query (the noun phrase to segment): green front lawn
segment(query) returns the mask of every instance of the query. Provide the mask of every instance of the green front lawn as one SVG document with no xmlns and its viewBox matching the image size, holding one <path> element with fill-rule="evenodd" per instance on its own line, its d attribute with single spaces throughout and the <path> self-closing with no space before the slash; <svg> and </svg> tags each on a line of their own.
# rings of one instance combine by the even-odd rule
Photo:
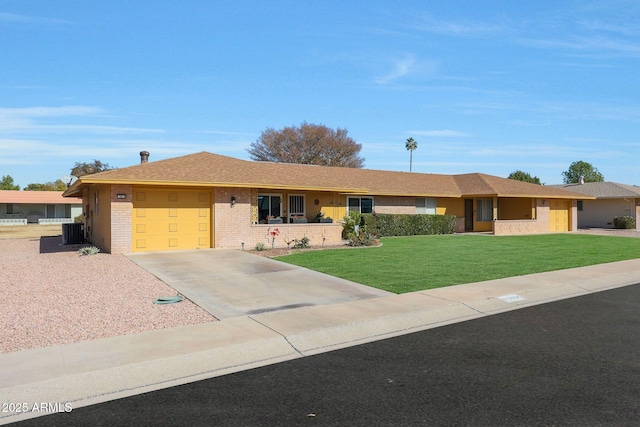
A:
<svg viewBox="0 0 640 427">
<path fill-rule="evenodd" d="M 281 261 L 301 266 L 360 283 L 397 293 L 402 293 L 453 285 L 617 261 L 640 258 L 640 239 L 634 238 L 577 234 L 554 234 L 519 236 L 465 235 L 416 236 L 383 238 L 381 247 L 342 249 L 302 252 L 276 258 Z"/>
</svg>

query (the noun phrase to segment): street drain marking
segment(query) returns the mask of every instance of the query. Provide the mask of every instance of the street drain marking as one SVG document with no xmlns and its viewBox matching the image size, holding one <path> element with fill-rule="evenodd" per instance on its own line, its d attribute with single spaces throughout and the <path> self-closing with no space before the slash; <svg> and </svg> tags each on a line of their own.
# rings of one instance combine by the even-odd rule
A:
<svg viewBox="0 0 640 427">
<path fill-rule="evenodd" d="M 511 295 L 507 295 L 496 297 L 499 299 L 506 302 L 516 302 L 525 300 L 525 298 L 519 295 L 515 294 L 509 294 Z"/>
</svg>

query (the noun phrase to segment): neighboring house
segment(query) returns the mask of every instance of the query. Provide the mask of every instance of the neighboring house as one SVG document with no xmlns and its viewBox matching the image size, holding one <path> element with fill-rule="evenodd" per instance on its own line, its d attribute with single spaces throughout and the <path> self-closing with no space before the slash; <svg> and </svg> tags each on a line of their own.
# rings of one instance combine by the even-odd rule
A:
<svg viewBox="0 0 640 427">
<path fill-rule="evenodd" d="M 293 164 L 247 161 L 204 152 L 153 162 L 147 162 L 148 152 L 141 152 L 141 164 L 80 177 L 63 195 L 82 198 L 85 217 L 85 237 L 95 245 L 111 253 L 202 248 L 221 248 L 252 249 L 258 242 L 283 248 L 287 241 L 308 236 L 312 245 L 341 243 L 342 227 L 340 223 L 347 211 L 406 214 L 451 214 L 457 217 L 456 232 L 482 231 L 500 235 L 576 231 L 576 199 L 584 196 L 559 189 L 477 173 L 458 175 L 426 174 Z M 333 219 L 334 223 L 313 223 L 309 221 L 320 212 Z M 307 223 L 299 223 L 301 218 L 307 218 Z"/>
<path fill-rule="evenodd" d="M 578 228 L 613 228 L 613 217 L 628 216 L 635 218 L 636 222 L 636 229 L 640 231 L 640 187 L 610 182 L 585 182 L 572 184 L 555 185 L 551 186 L 573 192 L 596 198 L 594 199 L 578 200 L 577 208 Z"/>
<path fill-rule="evenodd" d="M 29 223 L 47 224 L 68 223 L 73 222 L 75 217 L 79 216 L 82 212 L 82 200 L 78 198 L 67 198 L 62 196 L 63 192 L 55 191 L 26 191 L 0 190 L 0 225 L 25 225 Z"/>
</svg>

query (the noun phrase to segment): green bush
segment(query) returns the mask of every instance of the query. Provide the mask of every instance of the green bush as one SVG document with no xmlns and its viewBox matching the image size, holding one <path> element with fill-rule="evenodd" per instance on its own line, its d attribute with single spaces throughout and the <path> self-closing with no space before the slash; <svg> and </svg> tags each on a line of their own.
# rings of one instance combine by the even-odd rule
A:
<svg viewBox="0 0 640 427">
<path fill-rule="evenodd" d="M 100 250 L 98 247 L 94 246 L 89 246 L 91 247 L 84 247 L 78 250 L 79 254 L 83 256 L 99 254 Z"/>
<path fill-rule="evenodd" d="M 309 241 L 310 243 L 310 240 L 307 236 L 304 237 L 300 239 L 294 239 L 294 246 L 292 246 L 296 249 L 300 249 L 309 248 L 310 246 Z"/>
<path fill-rule="evenodd" d="M 356 226 L 360 227 L 364 225 L 362 215 L 358 212 L 352 211 L 348 211 L 343 220 L 343 228 L 342 235 L 343 239 L 348 239 L 349 236 L 355 233 Z"/>
<path fill-rule="evenodd" d="M 267 248 L 265 248 L 265 244 L 262 242 L 258 242 L 255 247 L 255 250 L 258 251 L 263 251 Z"/>
<path fill-rule="evenodd" d="M 619 217 L 614 217 L 613 222 L 614 228 L 619 229 L 635 229 L 636 227 L 636 222 L 634 218 L 630 216 L 617 216 Z"/>
<path fill-rule="evenodd" d="M 452 215 L 436 215 L 414 214 L 373 214 L 361 215 L 368 230 L 375 230 L 375 233 L 380 236 L 396 236 L 427 235 L 452 234 L 455 232 L 456 217 Z"/>
<path fill-rule="evenodd" d="M 350 246 L 369 246 L 375 244 L 379 234 L 375 224 L 367 224 L 366 219 L 367 215 L 363 215 L 358 212 L 349 211 L 344 218 L 342 235 L 344 240 L 348 240 Z"/>
<path fill-rule="evenodd" d="M 363 229 L 359 229 L 358 233 L 351 233 L 347 238 L 349 246 L 371 246 L 378 243 L 377 240 L 377 235 L 371 233 L 366 230 L 366 228 L 361 228 Z"/>
</svg>

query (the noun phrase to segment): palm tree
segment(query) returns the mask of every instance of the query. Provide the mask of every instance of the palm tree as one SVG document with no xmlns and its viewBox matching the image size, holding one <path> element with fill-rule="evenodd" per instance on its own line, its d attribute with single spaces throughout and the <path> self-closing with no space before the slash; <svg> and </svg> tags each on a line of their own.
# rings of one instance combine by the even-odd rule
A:
<svg viewBox="0 0 640 427">
<path fill-rule="evenodd" d="M 410 151 L 410 173 L 412 170 L 412 154 L 415 149 L 417 149 L 417 142 L 412 138 L 408 138 L 406 141 L 406 145 L 405 145 L 407 150 Z"/>
</svg>

